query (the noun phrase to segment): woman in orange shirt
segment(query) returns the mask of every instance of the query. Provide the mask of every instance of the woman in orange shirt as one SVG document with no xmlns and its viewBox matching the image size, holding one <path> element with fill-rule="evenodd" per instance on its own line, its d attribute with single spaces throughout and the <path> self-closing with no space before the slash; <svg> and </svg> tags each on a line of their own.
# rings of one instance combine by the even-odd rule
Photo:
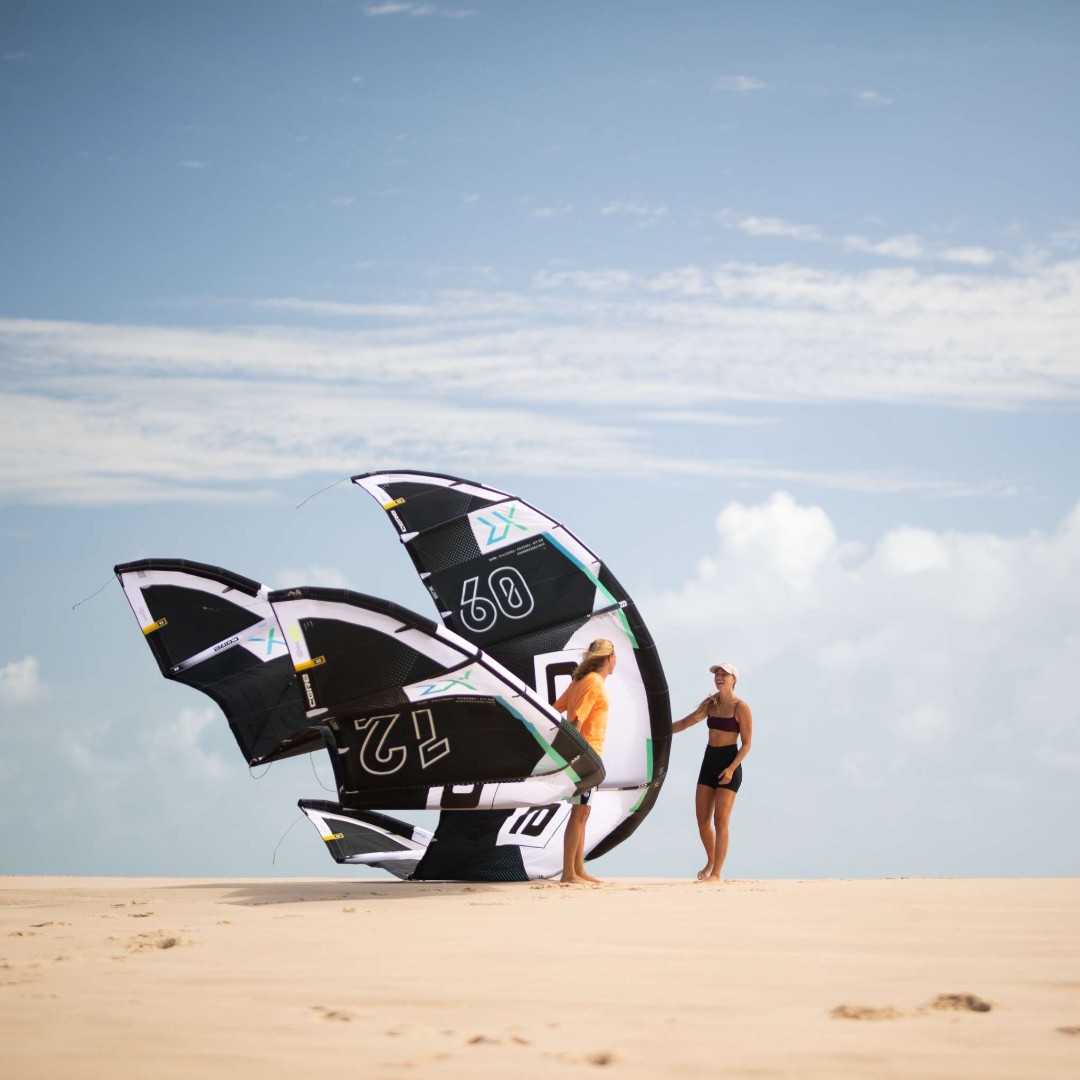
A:
<svg viewBox="0 0 1080 1080">
<path fill-rule="evenodd" d="M 613 643 L 607 639 L 597 639 L 591 643 L 573 674 L 570 685 L 553 705 L 557 711 L 566 713 L 567 719 L 598 754 L 602 753 L 607 724 L 608 702 L 604 681 L 615 670 L 616 657 Z M 588 803 L 590 791 L 574 799 L 564 837 L 564 861 L 561 883 L 599 882 L 584 869 L 585 826 L 590 810 Z"/>
</svg>

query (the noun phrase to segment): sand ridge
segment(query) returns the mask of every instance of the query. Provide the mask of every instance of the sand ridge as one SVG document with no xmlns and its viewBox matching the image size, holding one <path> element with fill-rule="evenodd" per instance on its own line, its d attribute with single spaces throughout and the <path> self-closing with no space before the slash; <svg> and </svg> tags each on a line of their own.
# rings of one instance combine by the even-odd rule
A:
<svg viewBox="0 0 1080 1080">
<path fill-rule="evenodd" d="M 690 881 L 621 878 L 601 886 L 565 888 L 551 882 L 474 885 L 373 880 L 232 880 L 0 877 L 0 1074 L 21 1077 L 171 1077 L 356 1075 L 382 1080 L 407 1077 L 767 1076 L 832 1077 L 1066 1077 L 1080 1074 L 1080 879 L 1023 880 L 731 881 L 706 889 Z"/>
</svg>

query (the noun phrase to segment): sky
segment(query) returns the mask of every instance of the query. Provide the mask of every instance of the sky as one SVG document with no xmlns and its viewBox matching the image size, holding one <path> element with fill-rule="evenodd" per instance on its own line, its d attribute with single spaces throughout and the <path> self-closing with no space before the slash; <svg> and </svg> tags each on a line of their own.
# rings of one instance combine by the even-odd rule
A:
<svg viewBox="0 0 1080 1080">
<path fill-rule="evenodd" d="M 1080 7 L 1070 2 L 995 3 L 453 2 L 231 0 L 178 4 L 7 0 L 0 8 L 0 692 L 0 873 L 362 876 L 333 864 L 295 800 L 333 797 L 328 762 L 294 758 L 251 776 L 215 706 L 160 676 L 111 570 L 116 562 L 184 556 L 272 584 L 350 586 L 435 615 L 381 511 L 342 477 L 379 468 L 421 468 L 478 480 L 515 493 L 563 522 L 600 554 L 635 598 L 659 646 L 678 718 L 710 691 L 709 663 L 735 661 L 756 728 L 735 810 L 727 871 L 732 877 L 1047 876 L 1080 873 L 1080 703 L 1080 203 L 1077 199 Z M 594 866 L 599 875 L 689 876 L 702 864 L 692 802 L 705 733 L 679 734 L 660 802 L 633 838 Z"/>
</svg>

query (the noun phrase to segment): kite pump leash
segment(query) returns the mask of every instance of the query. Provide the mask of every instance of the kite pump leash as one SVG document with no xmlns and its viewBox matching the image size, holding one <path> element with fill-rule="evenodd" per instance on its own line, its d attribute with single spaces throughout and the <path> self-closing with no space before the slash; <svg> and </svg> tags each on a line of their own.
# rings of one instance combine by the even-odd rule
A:
<svg viewBox="0 0 1080 1080">
<path fill-rule="evenodd" d="M 307 502 L 324 492 L 346 480 L 351 478 L 347 475 L 319 490 L 313 493 L 303 500 L 295 509 L 301 509 Z"/>
</svg>

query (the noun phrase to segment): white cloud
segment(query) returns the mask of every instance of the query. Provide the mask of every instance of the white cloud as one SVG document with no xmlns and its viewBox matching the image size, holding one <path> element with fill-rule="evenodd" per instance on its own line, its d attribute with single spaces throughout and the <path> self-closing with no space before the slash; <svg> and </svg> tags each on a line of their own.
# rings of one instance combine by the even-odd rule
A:
<svg viewBox="0 0 1080 1080">
<path fill-rule="evenodd" d="M 989 265 L 997 261 L 997 254 L 989 249 L 979 246 L 964 246 L 944 249 L 936 253 L 936 257 L 942 261 L 975 266 L 984 266 Z"/>
<path fill-rule="evenodd" d="M 10 662 L 0 668 L 0 701 L 12 705 L 27 705 L 41 700 L 47 696 L 47 687 L 40 678 L 38 662 L 35 656 L 29 655 L 20 660 Z"/>
<path fill-rule="evenodd" d="M 403 0 L 388 0 L 385 2 L 366 6 L 364 10 L 365 16 L 372 17 L 395 15 L 407 15 L 414 17 L 436 16 L 445 18 L 458 19 L 473 17 L 479 14 L 479 10 L 471 9 L 446 9 L 430 3 L 407 2 Z"/>
<path fill-rule="evenodd" d="M 739 93 L 744 93 L 758 91 L 766 89 L 767 84 L 759 78 L 745 75 L 727 75 L 719 78 L 716 84 L 717 88 L 723 91 Z"/>
<path fill-rule="evenodd" d="M 858 234 L 847 234 L 840 241 L 847 248 L 865 253 L 910 261 L 931 260 L 976 267 L 989 266 L 998 260 L 998 254 L 979 245 L 959 246 L 941 248 L 929 247 L 924 240 L 913 234 L 896 235 L 876 242 Z"/>
<path fill-rule="evenodd" d="M 352 196 L 343 196 L 341 197 L 337 197 L 331 200 L 331 206 L 338 208 L 346 208 L 350 207 L 354 204 L 355 200 Z"/>
<path fill-rule="evenodd" d="M 209 167 L 209 163 L 204 161 L 196 160 L 185 160 L 180 163 L 183 168 L 194 170 L 201 170 Z"/>
<path fill-rule="evenodd" d="M 862 788 L 883 785 L 893 769 L 911 773 L 908 796 L 913 798 L 925 774 L 940 768 L 959 791 L 994 788 L 993 774 L 1036 785 L 1047 763 L 1066 774 L 1080 765 L 1080 700 L 1074 688 L 1080 660 L 1080 505 L 1055 530 L 1007 536 L 897 526 L 870 547 L 845 542 L 824 510 L 779 492 L 761 504 L 727 504 L 717 516 L 715 541 L 684 580 L 651 597 L 637 597 L 666 656 L 677 658 L 668 674 L 673 685 L 701 683 L 701 673 L 719 655 L 729 656 L 740 665 L 740 688 L 768 724 L 761 729 L 775 754 L 786 739 L 820 739 L 825 761 L 837 755 L 848 783 Z"/>
<path fill-rule="evenodd" d="M 184 708 L 169 722 L 147 729 L 147 738 L 156 757 L 170 761 L 171 765 L 203 780 L 226 781 L 235 774 L 235 763 L 231 760 L 227 761 L 219 753 L 207 748 L 209 735 L 221 726 L 222 715 L 215 705 L 198 708 Z"/>
<path fill-rule="evenodd" d="M 79 501 L 250 497 L 256 483 L 314 474 L 342 475 L 361 461 L 377 463 L 397 456 L 463 470 L 497 459 L 530 474 L 559 474 L 573 458 L 602 458 L 615 476 L 635 471 L 821 484 L 853 490 L 970 493 L 962 479 L 853 470 L 829 474 L 770 462 L 674 456 L 663 449 L 664 429 L 646 428 L 642 411 L 739 415 L 738 403 L 851 401 L 912 402 L 1018 409 L 1041 403 L 1080 401 L 1080 261 L 1045 264 L 1028 273 L 927 274 L 910 267 L 850 273 L 790 265 L 685 266 L 650 276 L 619 269 L 543 271 L 522 291 L 445 290 L 411 294 L 407 302 L 353 303 L 277 296 L 252 304 L 260 315 L 301 315 L 297 325 L 224 326 L 205 329 L 0 319 L 0 357 L 5 373 L 0 399 L 0 493 L 9 498 Z M 567 411 L 564 392 L 584 371 L 604 386 L 603 402 Z"/>
<path fill-rule="evenodd" d="M 228 782 L 237 775 L 237 762 L 231 755 L 231 740 L 221 738 L 225 720 L 216 706 L 207 705 L 194 708 L 184 708 L 169 719 L 153 718 L 135 732 L 126 732 L 121 736 L 117 724 L 109 721 L 84 724 L 76 730 L 63 730 L 59 740 L 60 751 L 77 771 L 93 778 L 95 783 L 112 790 L 135 772 L 165 766 L 173 779 L 179 771 L 200 781 Z M 223 745 L 230 751 L 228 761 L 219 750 Z"/>
<path fill-rule="evenodd" d="M 730 223 L 728 227 L 741 231 L 753 236 L 778 237 L 815 241 L 823 239 L 820 230 L 815 226 L 794 224 L 777 217 L 761 216 L 747 216 Z"/>
<path fill-rule="evenodd" d="M 865 89 L 855 93 L 856 100 L 861 104 L 873 107 L 887 107 L 893 104 L 893 98 L 873 90 Z"/>
<path fill-rule="evenodd" d="M 654 222 L 667 216 L 670 209 L 664 205 L 655 206 L 631 201 L 611 201 L 601 207 L 600 213 L 605 216 L 618 215 L 625 215 Z"/>
<path fill-rule="evenodd" d="M 776 417 L 766 417 L 700 410 L 684 409 L 686 410 L 654 410 L 640 414 L 646 420 L 689 425 L 746 427 L 767 426 L 775 426 L 781 421 Z"/>
<path fill-rule="evenodd" d="M 843 237 L 842 243 L 849 248 L 862 252 L 910 260 L 918 260 L 926 257 L 926 251 L 922 241 L 916 236 L 911 234 L 899 235 L 875 242 L 856 234 L 850 234 Z"/>
</svg>

